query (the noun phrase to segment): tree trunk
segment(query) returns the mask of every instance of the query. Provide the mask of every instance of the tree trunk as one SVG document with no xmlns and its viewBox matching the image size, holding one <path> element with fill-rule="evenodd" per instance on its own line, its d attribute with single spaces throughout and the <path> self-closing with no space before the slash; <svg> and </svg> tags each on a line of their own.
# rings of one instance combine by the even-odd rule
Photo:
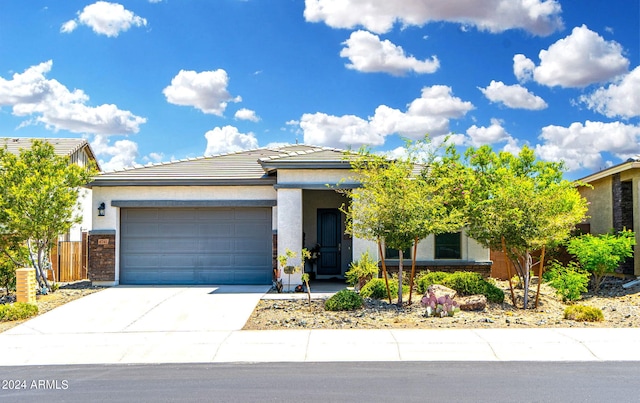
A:
<svg viewBox="0 0 640 403">
<path fill-rule="evenodd" d="M 524 295 L 523 300 L 524 309 L 528 309 L 528 294 L 530 283 L 530 275 L 532 263 L 532 258 L 530 253 L 527 249 L 524 256 L 523 279 Z"/>
<path fill-rule="evenodd" d="M 412 266 L 410 278 L 410 288 L 409 301 L 409 305 L 413 304 L 412 303 L 412 294 L 414 283 L 416 267 L 416 259 L 417 251 L 418 239 L 417 237 L 414 241 L 414 245 L 412 259 Z"/>
<path fill-rule="evenodd" d="M 380 238 L 378 238 L 378 250 L 381 261 L 383 276 L 385 283 L 387 291 L 387 295 L 389 300 L 389 305 L 392 302 L 391 297 L 386 267 L 384 255 L 382 249 L 382 244 Z"/>
<path fill-rule="evenodd" d="M 402 291 L 403 267 L 403 251 L 399 249 L 399 254 L 398 275 L 398 299 L 397 304 L 400 308 L 402 305 Z"/>
</svg>

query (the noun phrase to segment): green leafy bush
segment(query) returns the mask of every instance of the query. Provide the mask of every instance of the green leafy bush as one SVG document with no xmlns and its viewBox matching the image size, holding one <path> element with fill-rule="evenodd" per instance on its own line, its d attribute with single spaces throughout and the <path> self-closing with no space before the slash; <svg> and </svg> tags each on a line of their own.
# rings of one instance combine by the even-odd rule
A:
<svg viewBox="0 0 640 403">
<path fill-rule="evenodd" d="M 588 306 L 580 305 L 571 305 L 566 308 L 564 312 L 564 318 L 570 320 L 591 322 L 602 321 L 604 320 L 604 316 L 601 310 L 597 308 Z"/>
<path fill-rule="evenodd" d="M 8 262 L 2 262 L 2 259 L 0 259 L 0 289 L 4 289 L 7 295 L 16 288 L 16 274 L 14 265 Z"/>
<path fill-rule="evenodd" d="M 387 291 L 385 281 L 383 278 L 374 278 L 365 284 L 360 291 L 360 295 L 365 298 L 380 299 L 387 298 Z M 398 283 L 397 279 L 388 279 L 389 287 L 392 298 L 398 295 Z M 409 292 L 409 288 L 407 285 L 403 285 L 403 294 L 407 294 Z"/>
<path fill-rule="evenodd" d="M 605 234 L 596 236 L 588 234 L 572 238 L 567 245 L 567 251 L 576 256 L 581 266 L 586 270 L 592 273 L 593 290 L 597 292 L 606 274 L 615 272 L 619 265 L 627 258 L 633 256 L 633 247 L 635 244 L 635 235 L 633 231 L 624 230 L 616 234 Z"/>
<path fill-rule="evenodd" d="M 358 285 L 358 288 L 362 288 L 366 283 L 373 278 L 377 277 L 378 271 L 378 262 L 372 259 L 367 251 L 361 254 L 361 255 L 359 260 L 350 264 L 350 270 L 345 273 L 347 285 Z"/>
<path fill-rule="evenodd" d="M 448 287 L 456 291 L 459 295 L 463 296 L 480 294 L 485 295 L 488 302 L 502 303 L 504 300 L 504 292 L 492 283 L 486 280 L 478 273 L 461 271 L 452 273 L 440 272 L 431 272 L 420 276 L 417 281 L 418 287 L 418 292 L 425 293 L 429 285 L 438 284 Z"/>
<path fill-rule="evenodd" d="M 362 296 L 355 292 L 347 289 L 342 289 L 344 290 L 339 291 L 331 297 L 325 301 L 325 310 L 332 311 L 340 311 L 353 310 L 358 309 L 362 307 L 364 303 Z"/>
<path fill-rule="evenodd" d="M 0 321 L 12 321 L 24 319 L 34 316 L 38 313 L 38 306 L 21 302 L 15 302 L 17 303 L 10 304 L 0 305 Z"/>
<path fill-rule="evenodd" d="M 549 285 L 555 289 L 557 294 L 564 302 L 569 301 L 575 301 L 581 298 L 581 294 L 587 291 L 587 286 L 589 282 L 590 273 L 581 269 L 577 263 L 571 262 L 566 267 L 554 260 L 550 262 L 550 265 L 543 275 L 543 280 L 547 281 Z"/>
<path fill-rule="evenodd" d="M 435 272 L 423 272 L 419 275 L 415 281 L 417 290 L 420 294 L 426 293 L 429 286 L 435 284 L 441 284 L 444 279 L 450 275 L 449 273 L 437 271 Z"/>
</svg>

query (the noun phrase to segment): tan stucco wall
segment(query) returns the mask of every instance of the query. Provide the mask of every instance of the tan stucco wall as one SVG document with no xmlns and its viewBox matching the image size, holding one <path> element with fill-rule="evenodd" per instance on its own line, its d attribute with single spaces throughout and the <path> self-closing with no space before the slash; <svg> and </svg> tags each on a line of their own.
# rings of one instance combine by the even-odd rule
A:
<svg viewBox="0 0 640 403">
<path fill-rule="evenodd" d="M 580 194 L 587 199 L 589 203 L 586 222 L 590 224 L 590 229 L 592 233 L 605 233 L 609 231 L 613 228 L 612 185 L 612 181 L 611 176 L 592 182 L 592 188 L 586 187 L 579 187 Z"/>
</svg>

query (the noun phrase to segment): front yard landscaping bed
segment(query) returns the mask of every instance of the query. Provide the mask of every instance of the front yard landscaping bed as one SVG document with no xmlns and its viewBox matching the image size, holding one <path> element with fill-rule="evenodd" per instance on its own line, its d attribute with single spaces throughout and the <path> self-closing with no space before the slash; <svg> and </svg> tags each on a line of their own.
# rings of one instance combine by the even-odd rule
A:
<svg viewBox="0 0 640 403">
<path fill-rule="evenodd" d="M 424 317 L 425 309 L 420 303 L 421 295 L 414 295 L 412 305 L 399 307 L 384 300 L 378 300 L 366 298 L 364 308 L 352 311 L 325 311 L 324 300 L 312 300 L 310 309 L 307 299 L 261 300 L 244 327 L 244 330 L 311 329 L 435 329 L 445 328 L 458 329 L 481 328 L 592 327 L 616 328 L 640 326 L 640 286 L 623 289 L 624 279 L 610 278 L 603 286 L 598 295 L 586 294 L 576 303 L 601 309 L 604 315 L 604 322 L 580 322 L 564 319 L 564 309 L 569 306 L 556 297 L 555 290 L 546 284 L 542 284 L 538 309 L 522 309 L 512 306 L 508 282 L 498 280 L 497 285 L 505 291 L 505 302 L 501 304 L 489 303 L 484 311 L 457 312 L 453 317 Z M 521 294 L 523 290 L 516 290 L 517 306 L 522 306 Z M 535 300 L 535 291 L 529 295 Z"/>
</svg>

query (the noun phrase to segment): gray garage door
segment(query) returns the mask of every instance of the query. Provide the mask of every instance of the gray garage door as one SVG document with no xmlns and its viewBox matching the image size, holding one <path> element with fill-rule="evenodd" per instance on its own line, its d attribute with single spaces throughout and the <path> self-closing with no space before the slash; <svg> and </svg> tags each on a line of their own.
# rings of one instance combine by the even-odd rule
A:
<svg viewBox="0 0 640 403">
<path fill-rule="evenodd" d="M 272 251 L 271 208 L 121 208 L 121 224 L 120 283 L 125 284 L 267 284 L 271 283 Z"/>
</svg>

